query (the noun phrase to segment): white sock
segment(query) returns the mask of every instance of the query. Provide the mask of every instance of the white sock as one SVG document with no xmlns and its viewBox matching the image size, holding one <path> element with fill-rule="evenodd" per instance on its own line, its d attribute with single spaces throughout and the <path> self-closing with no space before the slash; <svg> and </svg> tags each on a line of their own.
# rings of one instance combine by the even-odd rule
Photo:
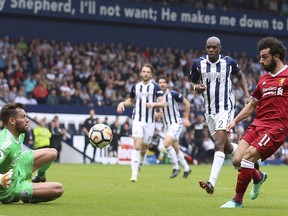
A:
<svg viewBox="0 0 288 216">
<path fill-rule="evenodd" d="M 210 174 L 209 181 L 213 186 L 214 188 L 216 183 L 216 182 L 221 169 L 223 165 L 225 159 L 225 155 L 224 153 L 220 151 L 216 151 L 214 154 L 214 157 L 212 166 Z"/>
<path fill-rule="evenodd" d="M 132 173 L 132 177 L 136 177 L 138 176 L 138 172 L 140 161 L 140 150 L 137 150 L 133 149 L 131 153 L 131 165 Z"/>
<path fill-rule="evenodd" d="M 190 170 L 190 169 L 188 164 L 186 160 L 185 159 L 183 152 L 180 150 L 179 149 L 179 153 L 177 155 L 178 160 L 182 167 L 183 167 L 185 173 L 186 172 Z"/>
<path fill-rule="evenodd" d="M 242 159 L 241 162 L 241 167 L 245 168 L 254 169 L 254 163 L 245 159 Z"/>
<path fill-rule="evenodd" d="M 179 166 L 176 153 L 175 149 L 171 146 L 170 146 L 166 149 L 168 153 L 168 155 L 173 165 L 173 169 L 179 169 Z"/>
<path fill-rule="evenodd" d="M 238 144 L 234 143 L 231 143 L 232 147 L 233 145 L 233 150 L 231 154 L 231 155 L 235 155 L 234 154 L 236 151 L 238 147 Z"/>
</svg>

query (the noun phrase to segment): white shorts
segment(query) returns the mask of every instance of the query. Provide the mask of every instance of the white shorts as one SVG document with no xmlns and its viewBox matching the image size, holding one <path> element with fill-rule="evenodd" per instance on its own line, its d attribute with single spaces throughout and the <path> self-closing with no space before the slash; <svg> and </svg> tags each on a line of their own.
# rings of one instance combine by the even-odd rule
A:
<svg viewBox="0 0 288 216">
<path fill-rule="evenodd" d="M 230 124 L 234 117 L 234 109 L 230 111 L 222 111 L 221 113 L 213 114 L 205 114 L 206 120 L 208 124 L 208 127 L 213 138 L 215 138 L 215 132 L 218 130 L 226 130 L 226 126 L 227 128 L 228 124 Z"/>
<path fill-rule="evenodd" d="M 180 135 L 182 131 L 183 125 L 178 123 L 174 123 L 170 125 L 167 126 L 169 127 L 165 127 L 165 135 L 169 135 L 169 136 L 173 137 L 174 140 L 179 140 Z"/>
<path fill-rule="evenodd" d="M 155 128 L 155 123 L 148 123 L 136 121 L 133 121 L 132 126 L 132 137 L 142 138 L 142 143 L 147 145 L 151 144 Z"/>
</svg>

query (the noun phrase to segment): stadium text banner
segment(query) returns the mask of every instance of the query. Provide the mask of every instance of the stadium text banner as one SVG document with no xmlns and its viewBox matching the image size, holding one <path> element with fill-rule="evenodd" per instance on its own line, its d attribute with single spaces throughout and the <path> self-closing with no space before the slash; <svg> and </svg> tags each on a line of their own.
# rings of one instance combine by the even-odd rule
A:
<svg viewBox="0 0 288 216">
<path fill-rule="evenodd" d="M 48 17 L 52 17 L 68 19 L 76 19 L 105 22 L 138 24 L 194 29 L 203 29 L 252 33 L 276 35 L 287 35 L 288 31 L 288 18 L 284 16 L 276 16 L 264 14 L 233 12 L 222 10 L 215 10 L 197 9 L 192 7 L 176 6 L 166 6 L 159 4 L 136 3 L 123 1 L 105 0 L 17 0 L 0 0 L 0 14 L 11 14 Z"/>
</svg>

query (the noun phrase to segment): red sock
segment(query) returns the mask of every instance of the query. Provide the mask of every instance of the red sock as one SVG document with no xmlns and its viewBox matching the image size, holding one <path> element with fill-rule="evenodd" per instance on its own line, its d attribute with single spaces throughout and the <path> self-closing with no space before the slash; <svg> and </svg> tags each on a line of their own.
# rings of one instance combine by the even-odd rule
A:
<svg viewBox="0 0 288 216">
<path fill-rule="evenodd" d="M 253 178 L 252 176 L 253 180 L 253 183 L 256 184 L 260 182 L 262 175 L 261 177 L 261 172 L 259 170 L 255 169 L 254 168 L 253 174 Z"/>
<path fill-rule="evenodd" d="M 233 199 L 237 202 L 240 203 L 244 202 L 243 201 L 243 197 L 246 190 L 252 178 L 254 169 L 246 168 L 241 167 L 241 171 L 238 174 L 236 189 L 236 193 Z"/>
</svg>

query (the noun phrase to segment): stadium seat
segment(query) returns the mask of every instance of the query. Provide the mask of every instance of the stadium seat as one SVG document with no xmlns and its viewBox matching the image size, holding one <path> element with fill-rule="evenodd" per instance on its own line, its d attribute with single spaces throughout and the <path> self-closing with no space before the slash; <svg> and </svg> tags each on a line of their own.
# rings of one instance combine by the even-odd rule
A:
<svg viewBox="0 0 288 216">
<path fill-rule="evenodd" d="M 76 135 L 78 135 L 76 128 L 74 123 L 69 123 L 68 126 L 68 132 L 71 136 Z"/>
</svg>

